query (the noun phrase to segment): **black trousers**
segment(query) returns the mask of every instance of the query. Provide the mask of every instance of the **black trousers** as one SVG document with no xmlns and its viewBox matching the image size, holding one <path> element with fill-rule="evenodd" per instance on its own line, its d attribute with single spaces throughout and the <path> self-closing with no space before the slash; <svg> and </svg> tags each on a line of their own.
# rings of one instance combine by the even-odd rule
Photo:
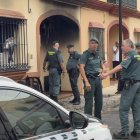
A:
<svg viewBox="0 0 140 140">
<path fill-rule="evenodd" d="M 77 69 L 72 69 L 68 71 L 70 83 L 71 85 L 72 91 L 74 98 L 75 101 L 80 101 L 80 94 L 77 83 L 78 81 L 79 74 L 79 70 Z"/>
<path fill-rule="evenodd" d="M 91 91 L 87 91 L 86 88 L 87 87 L 83 88 L 85 89 L 84 92 L 85 101 L 84 112 L 86 114 L 92 115 L 93 109 L 93 105 L 94 107 L 94 116 L 100 119 L 101 119 L 101 113 L 103 104 L 103 100 L 102 87 L 102 82 L 99 77 L 95 78 L 88 78 L 88 80 L 91 86 Z M 85 86 L 85 82 L 84 85 Z"/>
<path fill-rule="evenodd" d="M 115 68 L 118 64 L 119 66 L 119 61 L 113 61 L 113 68 Z M 119 73 L 118 72 L 114 74 L 113 73 L 113 78 L 114 78 L 118 79 L 119 77 Z"/>
</svg>

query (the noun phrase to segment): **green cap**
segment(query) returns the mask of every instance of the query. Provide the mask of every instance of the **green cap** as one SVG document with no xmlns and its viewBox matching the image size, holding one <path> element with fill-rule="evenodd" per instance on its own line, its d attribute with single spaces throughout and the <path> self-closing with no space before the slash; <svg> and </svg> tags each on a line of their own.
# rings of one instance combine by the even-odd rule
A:
<svg viewBox="0 0 140 140">
<path fill-rule="evenodd" d="M 91 41 L 96 41 L 94 42 L 99 43 L 98 39 L 95 37 L 94 37 L 89 40 Z"/>
<path fill-rule="evenodd" d="M 140 48 L 140 43 L 135 43 L 136 48 Z"/>
</svg>

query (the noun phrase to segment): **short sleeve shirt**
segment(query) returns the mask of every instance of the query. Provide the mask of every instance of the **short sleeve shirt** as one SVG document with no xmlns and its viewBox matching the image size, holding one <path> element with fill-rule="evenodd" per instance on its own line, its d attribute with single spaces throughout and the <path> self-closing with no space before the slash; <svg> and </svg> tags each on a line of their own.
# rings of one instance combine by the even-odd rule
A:
<svg viewBox="0 0 140 140">
<path fill-rule="evenodd" d="M 66 66 L 67 70 L 71 70 L 72 69 L 77 68 L 77 66 L 79 62 L 79 60 L 81 56 L 78 52 L 75 52 L 71 53 L 67 62 L 67 65 Z"/>
<path fill-rule="evenodd" d="M 123 76 L 122 80 L 123 79 L 127 79 L 140 80 L 140 73 L 139 75 L 140 69 L 140 57 L 137 53 L 137 52 L 133 50 L 127 53 L 127 60 L 122 61 L 120 64 L 123 68 L 122 72 Z"/>
<path fill-rule="evenodd" d="M 83 52 L 82 56 L 81 54 L 80 62 L 78 63 L 86 65 L 85 66 L 85 70 L 86 74 L 93 74 L 101 72 L 100 71 L 100 66 L 101 60 L 98 52 L 96 51 L 94 54 L 89 48 L 87 51 Z"/>
<path fill-rule="evenodd" d="M 60 50 L 56 50 L 59 52 L 57 54 L 59 63 L 63 63 L 64 61 L 63 56 Z"/>
</svg>

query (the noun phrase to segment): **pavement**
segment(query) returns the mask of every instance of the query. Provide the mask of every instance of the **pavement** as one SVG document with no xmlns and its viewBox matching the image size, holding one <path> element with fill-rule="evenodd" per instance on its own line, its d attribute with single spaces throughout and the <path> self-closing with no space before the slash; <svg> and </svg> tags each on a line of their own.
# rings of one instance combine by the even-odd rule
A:
<svg viewBox="0 0 140 140">
<path fill-rule="evenodd" d="M 121 94 L 115 94 L 115 93 L 117 90 L 117 84 L 115 81 L 111 86 L 104 88 L 103 89 L 103 102 L 102 117 L 102 121 L 109 126 L 110 130 L 113 135 L 114 131 L 115 133 L 119 131 L 121 127 L 120 125 L 119 114 L 118 109 L 119 111 L 120 95 Z M 73 99 L 73 96 L 70 96 L 66 98 L 63 98 L 59 100 L 60 104 L 68 110 L 71 111 L 78 111 L 76 112 L 84 113 L 84 97 L 85 96 L 81 95 L 81 104 L 79 105 L 73 105 L 68 102 Z M 133 129 L 133 120 L 132 113 L 130 110 L 129 117 L 129 119 L 130 133 Z M 136 140 L 136 139 L 130 136 L 129 140 Z M 138 140 L 140 140 L 139 138 Z M 93 108 L 94 110 L 94 107 Z"/>
<path fill-rule="evenodd" d="M 106 112 L 111 111 L 112 107 L 114 109 L 115 107 L 119 105 L 120 95 L 116 95 L 115 93 L 117 90 L 117 83 L 116 83 L 111 86 L 104 88 L 103 89 L 103 113 L 108 113 Z M 81 104 L 79 105 L 73 106 L 75 105 L 70 104 L 69 101 L 73 99 L 73 98 L 72 94 L 69 95 L 72 95 L 66 98 L 61 98 L 59 101 L 63 107 L 64 107 L 69 110 L 77 111 L 83 113 L 84 109 L 84 97 L 85 96 L 81 95 Z"/>
<path fill-rule="evenodd" d="M 117 82 L 115 82 L 115 83 L 108 87 L 104 88 L 103 89 L 103 95 L 106 96 L 115 96 L 115 94 L 114 94 L 117 90 Z"/>
</svg>

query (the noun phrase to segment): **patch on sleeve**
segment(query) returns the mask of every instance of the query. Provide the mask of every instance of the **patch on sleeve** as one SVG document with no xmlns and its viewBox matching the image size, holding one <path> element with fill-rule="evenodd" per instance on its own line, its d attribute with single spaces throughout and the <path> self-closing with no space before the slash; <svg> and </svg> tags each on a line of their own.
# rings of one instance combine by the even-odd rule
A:
<svg viewBox="0 0 140 140">
<path fill-rule="evenodd" d="M 134 59 L 135 58 L 138 60 L 140 60 L 140 55 L 134 55 Z"/>
</svg>

